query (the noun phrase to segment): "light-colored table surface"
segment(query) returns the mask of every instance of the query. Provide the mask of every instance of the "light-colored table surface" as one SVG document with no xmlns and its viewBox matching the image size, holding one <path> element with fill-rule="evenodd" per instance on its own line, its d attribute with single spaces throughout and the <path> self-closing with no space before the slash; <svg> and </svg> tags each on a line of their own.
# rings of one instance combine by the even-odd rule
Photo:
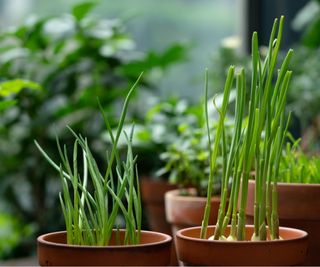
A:
<svg viewBox="0 0 320 267">
<path fill-rule="evenodd" d="M 38 262 L 36 257 L 32 257 L 30 258 L 12 259 L 13 260 L 4 261 L 0 261 L 0 266 L 38 266 Z"/>
</svg>

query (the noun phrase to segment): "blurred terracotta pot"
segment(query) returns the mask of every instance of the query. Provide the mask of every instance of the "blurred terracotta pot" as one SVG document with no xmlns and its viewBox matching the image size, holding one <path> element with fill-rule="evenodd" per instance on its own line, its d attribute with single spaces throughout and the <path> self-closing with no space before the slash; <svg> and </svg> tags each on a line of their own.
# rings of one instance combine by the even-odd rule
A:
<svg viewBox="0 0 320 267">
<path fill-rule="evenodd" d="M 201 227 L 193 227 L 178 231 L 176 237 L 176 247 L 179 260 L 186 265 L 210 266 L 215 265 L 227 265 L 231 266 L 238 265 L 254 265 L 256 266 L 267 265 L 271 266 L 278 265 L 286 266 L 291 265 L 299 265 L 304 261 L 306 256 L 308 243 L 307 238 L 308 235 L 305 231 L 289 228 L 280 227 L 280 234 L 284 240 L 268 241 L 218 241 L 199 238 Z M 251 238 L 253 231 L 253 226 L 246 226 L 246 237 Z M 208 226 L 207 237 L 213 235 L 215 226 Z"/>
<path fill-rule="evenodd" d="M 179 190 L 168 191 L 165 195 L 165 199 L 166 217 L 167 221 L 171 224 L 173 235 L 178 230 L 189 227 L 201 225 L 203 217 L 206 201 L 206 197 L 195 197 L 195 189 L 188 189 L 189 196 L 181 196 Z M 213 224 L 216 223 L 220 201 L 220 197 L 212 197 L 211 206 L 211 215 L 209 220 L 209 224 Z"/>
<path fill-rule="evenodd" d="M 165 201 L 166 219 L 171 225 L 172 233 L 175 238 L 175 236 L 177 231 L 184 228 L 201 225 L 203 217 L 206 201 L 206 197 L 197 197 L 195 189 L 191 188 L 187 190 L 189 195 L 187 196 L 180 196 L 180 190 L 176 190 L 168 191 L 165 195 Z M 216 223 L 218 211 L 220 203 L 220 197 L 213 197 L 211 203 L 211 215 L 209 221 L 210 225 Z M 173 249 L 172 257 L 177 261 L 172 261 L 173 265 L 178 265 L 178 260 L 176 255 L 176 251 L 177 250 Z"/>
<path fill-rule="evenodd" d="M 51 265 L 58 266 L 110 266 L 120 265 L 124 266 L 129 265 L 143 266 L 158 265 L 169 265 L 171 249 L 172 239 L 169 235 L 155 232 L 145 231 L 141 231 L 141 242 L 137 245 L 116 245 L 114 232 L 108 246 L 86 246 L 70 245 L 66 244 L 66 231 L 46 234 L 38 237 L 37 242 L 38 258 L 40 266 L 47 266 Z M 123 229 L 120 233 L 120 240 L 123 240 L 124 234 Z"/>
<path fill-rule="evenodd" d="M 169 184 L 166 180 L 155 180 L 149 177 L 143 177 L 140 182 L 141 186 L 141 191 L 142 201 L 144 205 L 145 209 L 147 213 L 147 217 L 149 226 L 152 231 L 160 232 L 168 234 L 171 234 L 170 224 L 166 221 L 165 216 L 165 211 L 164 196 L 166 192 L 177 188 L 176 185 Z"/>
<path fill-rule="evenodd" d="M 281 226 L 297 228 L 308 232 L 309 238 L 309 247 L 305 265 L 320 265 L 320 184 L 310 184 L 278 183 L 278 210 L 280 227 Z M 247 208 L 246 207 L 247 221 L 249 223 L 253 223 L 254 203 L 254 190 L 255 182 L 250 180 L 249 184 Z"/>
</svg>

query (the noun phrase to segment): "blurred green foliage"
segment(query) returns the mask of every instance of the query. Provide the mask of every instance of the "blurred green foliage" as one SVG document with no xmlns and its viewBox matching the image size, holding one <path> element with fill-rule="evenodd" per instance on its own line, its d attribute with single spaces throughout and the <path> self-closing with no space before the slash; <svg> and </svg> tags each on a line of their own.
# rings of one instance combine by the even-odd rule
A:
<svg viewBox="0 0 320 267">
<path fill-rule="evenodd" d="M 318 153 L 320 149 L 320 144 L 319 140 L 320 134 L 320 114 L 319 110 L 320 96 L 320 90 L 319 86 L 320 80 L 320 23 L 320 0 L 312 0 L 307 3 L 303 9 L 298 12 L 293 23 L 294 29 L 302 33 L 301 43 L 296 45 L 295 52 L 292 63 L 293 74 L 293 79 L 291 83 L 291 87 L 288 98 L 289 107 L 296 114 L 300 121 L 302 132 L 301 148 L 305 151 L 313 153 Z"/>
<path fill-rule="evenodd" d="M 0 206 L 0 259 L 4 259 L 12 257 L 19 253 L 19 250 L 23 250 L 24 241 L 29 239 L 33 232 L 32 224 L 24 225 L 23 226 L 16 216 L 12 215 L 3 212 L 3 207 Z M 0 83 L 0 112 L 3 111 L 16 104 L 18 102 L 14 99 L 17 94 L 27 87 L 34 90 L 39 90 L 42 88 L 38 84 L 31 81 L 25 80 L 15 79 L 17 80 L 10 80 Z M 0 125 L 0 131 L 2 130 Z"/>
<path fill-rule="evenodd" d="M 0 112 L 3 111 L 17 103 L 17 102 L 14 98 L 14 96 L 24 89 L 27 88 L 35 90 L 40 90 L 41 86 L 38 84 L 34 82 L 26 80 L 16 79 L 14 80 L 10 80 L 3 82 L 0 83 Z"/>
<path fill-rule="evenodd" d="M 139 161 L 144 162 L 149 162 L 146 164 L 139 164 L 143 167 L 148 167 L 148 169 L 144 169 L 140 172 L 147 173 L 151 173 L 154 178 L 160 178 L 160 176 L 168 178 L 168 173 L 159 174 L 158 171 L 163 165 L 162 153 L 164 153 L 170 145 L 178 145 L 177 141 L 178 141 L 181 134 L 189 127 L 197 127 L 199 122 L 201 119 L 201 109 L 199 110 L 197 106 L 192 106 L 185 100 L 179 100 L 174 98 L 163 101 L 160 101 L 150 109 L 146 114 L 144 122 L 136 133 L 136 141 L 134 145 L 139 154 Z M 174 182 L 171 178 L 169 182 Z"/>
<path fill-rule="evenodd" d="M 318 48 L 320 45 L 320 33 L 319 35 L 320 29 L 320 0 L 311 0 L 299 11 L 294 20 L 292 24 L 293 28 L 297 31 L 302 32 L 301 43 L 305 46 L 312 48 Z"/>
<path fill-rule="evenodd" d="M 94 5 L 90 2 L 84 2 L 72 8 L 70 14 L 29 19 L 22 26 L 0 33 L 0 57 L 1 71 L 0 80 L 5 81 L 18 78 L 35 81 L 44 89 L 34 93 L 29 90 L 22 90 L 16 99 L 19 104 L 4 111 L 0 118 L 0 196 L 6 210 L 15 214 L 24 225 L 35 221 L 35 234 L 61 229 L 63 221 L 56 194 L 60 189 L 58 176 L 45 163 L 33 143 L 33 139 L 37 139 L 40 144 L 46 147 L 48 154 L 56 155 L 56 145 L 55 136 L 59 135 L 61 142 L 68 144 L 72 141 L 65 131 L 66 124 L 87 136 L 98 156 L 105 146 L 99 138 L 104 124 L 97 107 L 97 97 L 111 120 L 119 111 L 119 102 L 125 95 L 142 70 L 147 70 L 140 85 L 140 94 L 143 90 L 152 89 L 154 93 L 156 86 L 150 81 L 150 72 L 157 70 L 162 70 L 181 60 L 185 59 L 186 53 L 185 47 L 178 44 L 170 46 L 162 53 L 149 52 L 143 53 L 136 50 L 134 41 L 125 32 L 123 23 L 117 19 L 102 19 L 89 14 Z M 130 110 L 130 116 L 139 119 L 138 106 Z M 29 89 L 34 84 L 23 84 Z M 143 101 L 147 105 L 148 99 Z"/>
<path fill-rule="evenodd" d="M 33 232 L 33 228 L 32 225 L 22 225 L 17 218 L 11 215 L 4 213 L 0 213 L 0 259 L 6 259 L 15 256 L 23 247 L 24 240 L 30 237 Z"/>
<path fill-rule="evenodd" d="M 320 46 L 316 49 L 312 49 L 302 46 L 296 46 L 294 50 L 294 55 L 291 64 L 291 68 L 293 71 L 293 77 L 290 88 L 288 98 L 288 109 L 293 111 L 295 115 L 297 115 L 300 120 L 302 129 L 305 130 L 310 126 L 319 114 L 320 92 L 319 84 L 320 84 Z"/>
<path fill-rule="evenodd" d="M 159 87 L 162 97 L 178 97 L 183 96 L 196 101 L 202 96 L 202 90 L 195 90 L 196 86 L 202 87 L 202 76 L 204 67 L 210 65 L 210 55 L 218 46 L 221 39 L 231 35 L 237 34 L 237 20 L 240 3 L 236 0 L 160 0 L 123 0 L 119 1 L 109 0 L 100 0 L 98 5 L 93 10 L 96 15 L 111 18 L 123 18 L 127 30 L 133 37 L 140 51 L 146 52 L 151 49 L 160 53 L 173 43 L 178 41 L 193 47 L 188 54 L 188 61 L 181 64 L 176 64 L 166 71 L 164 80 L 159 75 L 159 71 L 153 72 L 153 77 Z M 22 1 L 18 8 L 14 8 L 15 3 L 20 1 L 2 0 L 4 6 L 0 10 L 0 24 L 5 25 L 18 25 L 27 14 L 57 15 L 67 13 L 71 6 L 84 0 L 58 0 L 52 1 L 34 0 Z M 181 80 L 176 77 L 183 77 Z"/>
<path fill-rule="evenodd" d="M 181 189 L 192 187 L 196 189 L 196 195 L 201 196 L 206 195 L 207 183 L 209 172 L 209 160 L 208 139 L 204 121 L 203 104 L 201 103 L 191 105 L 186 99 L 171 99 L 160 102 L 148 111 L 143 125 L 138 125 L 135 131 L 134 146 L 139 155 L 138 159 L 141 164 L 137 164 L 143 167 L 148 166 L 139 172 L 151 174 L 151 178 L 156 179 L 167 179 L 171 184 L 175 184 Z M 216 193 L 220 191 L 221 168 L 217 168 L 217 178 L 214 187 Z M 211 109 L 210 116 L 212 123 L 211 127 L 215 129 L 215 118 L 219 115 Z M 232 125 L 227 125 L 227 137 L 233 129 Z M 181 190 L 182 194 L 186 190 Z M 216 101 L 219 102 L 219 96 Z"/>
</svg>

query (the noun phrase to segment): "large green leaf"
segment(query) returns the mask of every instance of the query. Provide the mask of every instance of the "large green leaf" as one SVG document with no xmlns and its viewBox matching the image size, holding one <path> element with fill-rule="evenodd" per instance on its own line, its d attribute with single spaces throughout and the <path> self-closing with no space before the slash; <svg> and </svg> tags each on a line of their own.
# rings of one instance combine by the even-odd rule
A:
<svg viewBox="0 0 320 267">
<path fill-rule="evenodd" d="M 41 86 L 38 84 L 34 82 L 28 80 L 14 79 L 15 80 L 11 80 L 0 83 L 0 96 L 4 97 L 9 96 L 9 95 L 18 93 L 23 89 L 27 88 L 35 90 L 41 90 Z"/>
</svg>

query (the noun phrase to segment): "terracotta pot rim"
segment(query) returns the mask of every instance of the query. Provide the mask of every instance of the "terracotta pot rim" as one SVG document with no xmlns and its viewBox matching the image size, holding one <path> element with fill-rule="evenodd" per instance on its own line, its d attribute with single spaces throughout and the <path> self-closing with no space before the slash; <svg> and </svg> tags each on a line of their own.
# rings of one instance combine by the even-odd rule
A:
<svg viewBox="0 0 320 267">
<path fill-rule="evenodd" d="M 141 234 L 149 234 L 158 236 L 163 238 L 163 240 L 158 241 L 154 242 L 141 244 L 133 245 L 116 245 L 100 246 L 76 245 L 72 245 L 64 243 L 58 243 L 45 240 L 45 238 L 55 235 L 67 234 L 66 233 L 66 231 L 60 231 L 47 233 L 42 235 L 37 238 L 37 242 L 43 245 L 59 247 L 64 248 L 68 247 L 69 248 L 86 249 L 91 249 L 95 250 L 97 249 L 102 250 L 107 248 L 110 249 L 119 249 L 137 248 L 153 246 L 167 243 L 172 241 L 172 237 L 169 235 L 163 233 L 151 231 L 141 230 Z M 121 232 L 125 231 L 124 229 L 120 229 Z"/>
<path fill-rule="evenodd" d="M 186 232 L 195 229 L 199 229 L 202 227 L 200 226 L 195 226 L 197 227 L 193 227 L 185 228 L 180 230 L 176 233 L 176 237 L 179 238 L 191 241 L 205 243 L 209 243 L 230 244 L 238 244 L 239 246 L 243 245 L 246 246 L 249 244 L 255 245 L 259 244 L 262 245 L 274 243 L 280 243 L 287 242 L 293 240 L 300 240 L 305 239 L 308 235 L 308 233 L 302 230 L 294 228 L 284 227 L 279 227 L 279 230 L 286 230 L 298 233 L 300 234 L 299 237 L 298 237 L 291 239 L 276 240 L 258 241 L 233 241 L 217 240 L 213 240 L 203 239 L 191 237 L 183 234 Z M 254 226 L 252 225 L 246 225 L 246 228 L 254 228 Z M 211 225 L 210 228 L 215 227 L 215 225 Z"/>
<path fill-rule="evenodd" d="M 286 186 L 301 187 L 310 187 L 314 188 L 315 187 L 319 187 L 320 189 L 320 184 L 312 184 L 308 183 L 310 184 L 304 183 L 291 183 L 281 182 L 276 183 L 280 186 Z"/>
<path fill-rule="evenodd" d="M 179 193 L 180 189 L 174 189 L 176 190 L 171 190 L 166 192 L 165 197 L 168 198 L 175 198 L 180 200 L 178 201 L 190 201 L 191 198 L 194 201 L 203 202 L 205 200 L 206 202 L 207 198 L 205 197 L 196 196 L 186 195 L 179 195 Z M 214 196 L 210 199 L 217 200 L 221 201 L 220 200 L 220 196 Z M 187 188 L 187 190 L 191 190 L 194 188 Z"/>
<path fill-rule="evenodd" d="M 167 178 L 161 177 L 154 178 L 156 177 L 154 176 L 145 174 L 141 176 L 140 180 L 145 180 L 157 182 L 168 182 L 170 184 Z"/>
<path fill-rule="evenodd" d="M 283 186 L 283 187 L 287 186 L 300 187 L 306 187 L 310 188 L 319 187 L 320 189 L 320 184 L 311 183 L 307 184 L 309 183 L 292 183 L 288 182 L 290 183 L 284 182 L 277 182 L 278 187 L 279 186 Z M 250 178 L 249 182 L 255 182 L 255 180 L 251 179 Z"/>
</svg>

